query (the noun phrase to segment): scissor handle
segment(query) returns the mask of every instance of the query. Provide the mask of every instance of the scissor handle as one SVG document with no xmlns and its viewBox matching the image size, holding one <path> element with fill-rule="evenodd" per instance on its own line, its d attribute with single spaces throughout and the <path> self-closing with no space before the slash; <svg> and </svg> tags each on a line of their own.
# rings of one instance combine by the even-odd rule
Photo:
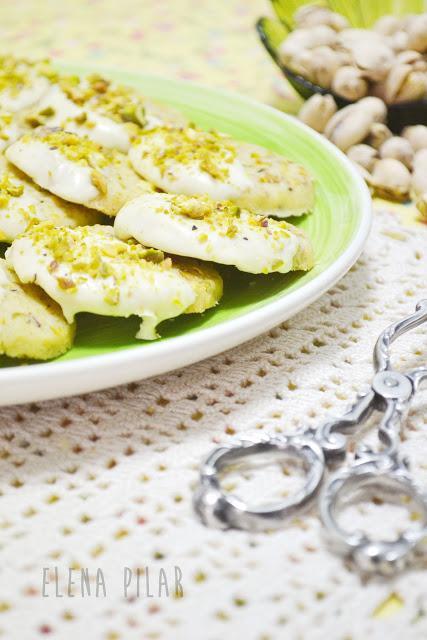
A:
<svg viewBox="0 0 427 640">
<path fill-rule="evenodd" d="M 404 318 L 388 326 L 380 335 L 376 343 L 374 350 L 374 365 L 377 372 L 390 370 L 391 366 L 390 357 L 390 345 L 399 337 L 405 333 L 427 321 L 427 299 L 423 299 L 418 302 L 416 306 L 415 312 Z"/>
<path fill-rule="evenodd" d="M 261 531 L 282 526 L 284 520 L 294 517 L 312 504 L 319 491 L 325 471 L 325 461 L 323 451 L 312 437 L 300 435 L 272 438 L 255 442 L 241 441 L 218 447 L 206 459 L 201 469 L 199 486 L 194 497 L 194 509 L 205 525 L 224 529 L 233 528 L 255 531 Z M 276 503 L 256 507 L 252 507 L 239 498 L 231 494 L 226 494 L 221 488 L 219 478 L 220 473 L 249 458 L 271 452 L 275 452 L 281 457 L 299 459 L 307 476 L 303 487 L 290 498 Z"/>
<path fill-rule="evenodd" d="M 408 472 L 406 464 L 396 456 L 380 454 L 372 454 L 363 457 L 352 466 L 335 473 L 324 486 L 319 501 L 321 518 L 331 541 L 336 551 L 350 558 L 362 572 L 389 575 L 401 570 L 409 563 L 416 553 L 421 542 L 427 539 L 427 501 Z M 392 502 L 397 495 L 403 495 L 410 499 L 420 512 L 420 518 L 416 527 L 407 530 L 391 541 L 371 538 L 362 532 L 345 530 L 338 522 L 340 512 L 345 504 L 345 499 L 353 497 L 359 492 L 363 495 L 370 489 L 374 489 Z"/>
</svg>

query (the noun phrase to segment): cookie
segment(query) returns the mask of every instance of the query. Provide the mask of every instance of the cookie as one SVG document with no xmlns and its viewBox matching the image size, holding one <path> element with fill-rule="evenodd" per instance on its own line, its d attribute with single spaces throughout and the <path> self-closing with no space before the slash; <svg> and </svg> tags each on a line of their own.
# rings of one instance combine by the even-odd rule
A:
<svg viewBox="0 0 427 640">
<path fill-rule="evenodd" d="M 45 223 L 31 227 L 28 232 L 13 242 L 6 254 L 6 259 L 16 272 L 21 282 L 35 282 L 53 299 L 60 305 L 67 320 L 72 322 L 76 314 L 83 311 L 106 316 L 128 317 L 134 315 L 141 317 L 141 326 L 136 337 L 148 340 L 158 337 L 155 327 L 164 320 L 186 312 L 203 311 L 217 302 L 222 292 L 222 282 L 219 275 L 200 266 L 200 271 L 187 266 L 182 270 L 160 251 L 145 248 L 133 241 L 126 242 L 116 238 L 112 227 L 95 225 L 91 227 L 59 228 Z"/>
<path fill-rule="evenodd" d="M 75 330 L 75 325 L 66 321 L 59 306 L 38 287 L 32 284 L 20 284 L 14 272 L 8 268 L 5 260 L 0 259 L 0 352 L 10 357 L 43 360 L 51 359 L 59 356 L 66 352 L 72 346 Z"/>
<path fill-rule="evenodd" d="M 153 189 L 151 185 L 137 175 L 130 165 L 127 156 L 115 150 L 102 147 L 94 142 L 72 133 L 46 127 L 40 127 L 33 132 L 25 134 L 6 149 L 5 154 L 8 160 L 33 180 L 36 184 L 62 199 L 94 209 L 112 217 L 130 198 Z"/>
<path fill-rule="evenodd" d="M 298 215 L 311 211 L 314 204 L 314 181 L 304 167 L 273 152 L 251 144 L 236 141 L 222 133 L 203 131 L 194 127 L 161 127 L 141 133 L 128 152 L 133 167 L 140 175 L 165 192 L 186 195 L 207 195 L 216 200 L 231 200 L 236 204 L 262 214 L 281 218 Z"/>
<path fill-rule="evenodd" d="M 105 147 L 112 148 L 125 153 L 129 150 L 131 142 L 140 131 L 167 123 L 184 124 L 185 118 L 170 108 L 147 99 L 135 89 L 117 84 L 97 74 L 93 74 L 84 78 L 76 76 L 60 76 L 38 103 L 25 115 L 24 122 L 34 128 L 41 125 L 60 128 L 88 138 Z"/>
<path fill-rule="evenodd" d="M 2 156 L 0 156 L 0 242 L 10 243 L 28 228 L 33 222 L 49 221 L 58 226 L 68 226 L 73 227 L 81 225 L 89 225 L 101 222 L 102 216 L 98 212 L 65 201 L 40 188 Z"/>
<path fill-rule="evenodd" d="M 216 202 L 205 196 L 189 196 L 155 193 L 140 196 L 126 204 L 116 216 L 114 227 L 117 237 L 124 239 L 134 238 L 143 244 L 171 253 L 234 266 L 242 271 L 265 274 L 275 272 L 286 273 L 292 270 L 309 270 L 313 265 L 313 253 L 310 241 L 303 230 L 282 220 L 262 217 L 243 209 L 228 201 Z"/>
</svg>

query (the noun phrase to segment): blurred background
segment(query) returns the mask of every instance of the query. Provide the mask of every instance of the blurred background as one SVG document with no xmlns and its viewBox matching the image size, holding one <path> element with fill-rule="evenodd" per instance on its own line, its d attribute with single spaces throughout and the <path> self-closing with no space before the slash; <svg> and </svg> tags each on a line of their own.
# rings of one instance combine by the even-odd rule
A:
<svg viewBox="0 0 427 640">
<path fill-rule="evenodd" d="M 260 15 L 274 15 L 268 0 L 63 0 L 20 0 L 15 3 L 0 3 L 0 48 L 4 51 L 14 52 L 19 51 L 19 55 L 50 56 L 57 60 L 76 61 L 150 72 L 236 90 L 263 101 L 275 101 L 274 85 L 285 86 L 280 74 L 260 44 L 254 26 Z"/>
<path fill-rule="evenodd" d="M 296 112 L 302 103 L 260 44 L 254 25 L 261 16 L 278 18 L 272 6 L 284 20 L 289 20 L 298 6 L 304 3 L 299 0 L 137 0 L 24 0 L 13 3 L 0 3 L 0 50 L 27 56 L 48 56 L 57 60 L 85 62 L 105 67 L 117 67 L 135 71 L 139 70 L 235 90 L 288 111 Z M 332 0 L 327 4 L 348 16 L 353 25 L 370 25 L 380 13 L 400 14 L 427 8 L 426 0 Z"/>
</svg>

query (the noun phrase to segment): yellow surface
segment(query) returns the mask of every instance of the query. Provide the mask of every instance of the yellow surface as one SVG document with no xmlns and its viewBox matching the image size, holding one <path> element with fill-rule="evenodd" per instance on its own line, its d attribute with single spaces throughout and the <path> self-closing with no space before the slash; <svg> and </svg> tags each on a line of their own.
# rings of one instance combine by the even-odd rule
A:
<svg viewBox="0 0 427 640">
<path fill-rule="evenodd" d="M 270 12 L 268 0 L 19 0 L 0 3 L 0 16 L 1 50 L 18 51 L 23 55 L 50 56 L 57 60 L 76 61 L 158 73 L 239 91 L 268 102 L 273 96 L 272 81 L 280 79 L 280 75 L 259 43 L 254 27 L 257 17 Z"/>
<path fill-rule="evenodd" d="M 0 2 L 0 50 L 28 56 L 48 56 L 58 61 L 76 61 L 154 73 L 193 81 L 237 91 L 285 110 L 295 112 L 299 99 L 270 59 L 258 39 L 254 26 L 259 16 L 272 14 L 269 0 L 17 0 L 13 2 Z M 402 207 L 398 205 L 392 207 L 403 222 L 413 225 L 418 216 L 414 207 Z M 382 201 L 376 205 L 383 208 L 389 204 Z"/>
</svg>

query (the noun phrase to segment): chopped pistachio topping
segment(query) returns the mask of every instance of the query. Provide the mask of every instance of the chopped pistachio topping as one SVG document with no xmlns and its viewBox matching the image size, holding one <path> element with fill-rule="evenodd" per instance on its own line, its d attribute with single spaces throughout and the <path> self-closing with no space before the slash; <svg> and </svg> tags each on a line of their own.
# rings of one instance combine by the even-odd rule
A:
<svg viewBox="0 0 427 640">
<path fill-rule="evenodd" d="M 19 58 L 9 55 L 0 56 L 0 91 L 8 90 L 12 95 L 16 95 L 24 88 L 32 85 L 35 76 L 43 76 L 51 79 L 56 75 L 52 69 L 48 60 L 31 61 L 23 58 Z"/>
<path fill-rule="evenodd" d="M 87 120 L 87 116 L 86 112 L 81 112 L 80 114 L 76 115 L 74 119 L 77 124 L 84 124 Z"/>
<path fill-rule="evenodd" d="M 104 167 L 114 161 L 117 155 L 113 150 L 105 149 L 100 145 L 87 138 L 81 137 L 75 134 L 58 129 L 47 129 L 38 131 L 35 135 L 31 134 L 26 134 L 20 139 L 24 142 L 31 142 L 38 139 L 47 144 L 53 150 L 58 150 L 67 158 L 71 161 L 97 168 Z"/>
<path fill-rule="evenodd" d="M 43 125 L 47 123 L 49 118 L 55 115 L 55 110 L 49 106 L 39 111 L 35 110 L 29 112 L 25 117 L 25 123 L 29 125 L 30 127 L 35 128 Z"/>
<path fill-rule="evenodd" d="M 211 199 L 207 196 L 192 196 L 178 195 L 173 197 L 171 204 L 171 209 L 174 214 L 179 214 L 194 219 L 209 219 L 221 217 L 239 216 L 240 212 L 240 208 L 230 201 L 226 201 L 218 202 Z"/>
<path fill-rule="evenodd" d="M 24 186 L 14 179 L 13 174 L 4 171 L 0 178 L 0 207 L 3 208 L 7 206 L 9 202 L 11 197 L 19 197 L 23 194 L 24 190 Z"/>
<path fill-rule="evenodd" d="M 230 201 L 215 201 L 207 196 L 195 196 L 173 195 L 167 196 L 170 204 L 169 210 L 162 207 L 161 211 L 167 215 L 180 215 L 195 220 L 202 220 L 207 223 L 211 229 L 223 236 L 234 237 L 240 232 L 244 233 L 245 229 L 256 229 L 260 232 L 278 239 L 288 232 L 290 225 L 285 221 L 280 221 L 266 218 L 241 208 Z M 207 238 L 201 237 L 206 234 L 201 234 L 198 239 L 204 243 Z M 199 229 L 196 225 L 195 230 Z"/>
<path fill-rule="evenodd" d="M 50 273 L 56 277 L 59 286 L 66 291 L 73 291 L 81 283 L 86 282 L 89 278 L 101 280 L 105 289 L 105 301 L 111 304 L 117 304 L 119 300 L 119 283 L 126 280 L 131 272 L 137 275 L 139 268 L 169 270 L 172 265 L 170 258 L 165 258 L 163 252 L 153 249 L 148 249 L 132 240 L 126 241 L 119 240 L 109 233 L 105 228 L 98 225 L 74 228 L 56 227 L 49 221 L 37 224 L 32 224 L 22 236 L 30 238 L 34 246 L 44 254 L 49 253 L 51 260 L 48 268 Z M 61 270 L 61 266 L 66 268 L 66 274 Z"/>
<path fill-rule="evenodd" d="M 296 165 L 286 158 L 281 157 L 279 158 L 274 154 L 263 148 L 258 151 L 251 152 L 250 157 L 252 162 L 255 166 L 259 182 L 267 184 L 283 184 L 283 175 L 287 174 L 288 190 L 292 191 L 293 186 L 298 184 L 301 180 L 305 180 L 309 177 L 308 173 L 304 167 L 300 165 Z M 293 164 L 293 172 L 289 175 L 289 166 Z"/>
<path fill-rule="evenodd" d="M 93 74 L 82 80 L 77 76 L 65 76 L 60 78 L 59 85 L 69 99 L 79 106 L 85 106 L 119 122 L 130 122 L 142 127 L 146 124 L 145 110 L 142 97 L 130 88 L 114 84 L 110 81 L 97 74 Z"/>
<path fill-rule="evenodd" d="M 41 116 L 46 117 L 52 117 L 54 114 L 55 116 L 55 111 L 53 107 L 49 106 L 47 106 L 39 112 Z"/>
<path fill-rule="evenodd" d="M 24 208 L 23 207 L 19 208 L 18 212 L 27 223 L 31 223 L 35 224 L 39 222 L 39 218 L 37 216 L 37 210 L 35 205 L 31 204 Z"/>
<path fill-rule="evenodd" d="M 222 180 L 229 177 L 229 166 L 236 158 L 236 150 L 231 140 L 225 136 L 214 131 L 207 132 L 199 130 L 194 127 L 176 128 L 164 126 L 156 128 L 149 131 L 143 131 L 141 135 L 146 139 L 151 136 L 155 139 L 159 132 L 162 134 L 162 144 L 150 146 L 150 148 L 142 152 L 143 157 L 149 156 L 158 167 L 163 175 L 169 169 L 169 163 L 195 164 L 203 171 L 209 174 L 213 179 Z"/>
</svg>

